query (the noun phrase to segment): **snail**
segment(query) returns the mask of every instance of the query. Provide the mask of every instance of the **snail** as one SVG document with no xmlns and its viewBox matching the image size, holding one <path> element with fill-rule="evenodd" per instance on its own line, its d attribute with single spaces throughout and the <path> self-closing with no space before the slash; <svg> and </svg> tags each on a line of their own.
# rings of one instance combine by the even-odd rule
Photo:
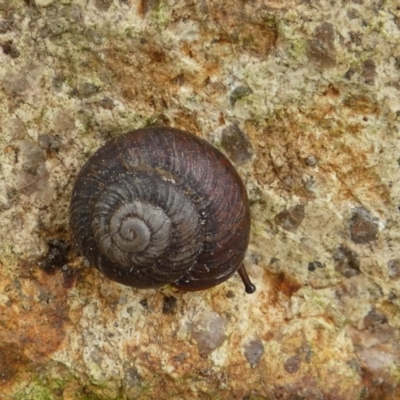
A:
<svg viewBox="0 0 400 400">
<path fill-rule="evenodd" d="M 250 214 L 247 194 L 244 184 L 228 159 L 208 142 L 188 132 L 167 127 L 151 127 L 133 131 L 109 141 L 93 154 L 79 172 L 73 190 L 70 208 L 70 227 L 75 242 L 82 255 L 108 278 L 121 284 L 139 288 L 155 288 L 168 284 L 185 291 L 193 291 L 207 289 L 219 284 L 238 272 L 248 294 L 255 291 L 243 265 L 244 256 L 248 245 L 250 232 Z"/>
</svg>

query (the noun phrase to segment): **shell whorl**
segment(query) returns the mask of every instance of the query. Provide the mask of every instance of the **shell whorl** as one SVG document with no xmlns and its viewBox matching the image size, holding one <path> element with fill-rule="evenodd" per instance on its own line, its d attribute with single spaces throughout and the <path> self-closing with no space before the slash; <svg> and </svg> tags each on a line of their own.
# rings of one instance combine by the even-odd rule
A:
<svg viewBox="0 0 400 400">
<path fill-rule="evenodd" d="M 195 208 L 190 199 L 177 185 L 172 182 L 163 180 L 163 175 L 161 171 L 144 173 L 139 171 L 131 175 L 125 175 L 104 190 L 96 201 L 92 218 L 92 227 L 94 236 L 101 253 L 106 255 L 112 262 L 129 269 L 134 265 L 143 270 L 150 270 L 155 281 L 165 285 L 166 273 L 169 280 L 178 279 L 194 262 L 201 249 L 202 243 L 202 227 Z M 99 266 L 103 273 L 102 262 Z M 158 266 L 152 271 L 153 265 Z"/>
<path fill-rule="evenodd" d="M 162 286 L 169 283 L 184 290 L 197 290 L 214 286 L 230 277 L 241 265 L 249 238 L 250 218 L 246 191 L 239 177 L 226 157 L 202 139 L 186 132 L 170 128 L 148 128 L 131 132 L 110 141 L 96 152 L 83 167 L 76 180 L 71 203 L 71 227 L 77 245 L 88 260 L 109 278 L 121 283 L 141 288 Z"/>
</svg>

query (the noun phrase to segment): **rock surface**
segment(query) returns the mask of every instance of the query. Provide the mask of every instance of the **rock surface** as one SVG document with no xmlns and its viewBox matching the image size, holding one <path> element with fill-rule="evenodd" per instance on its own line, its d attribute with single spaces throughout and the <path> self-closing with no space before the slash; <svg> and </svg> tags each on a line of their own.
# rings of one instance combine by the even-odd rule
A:
<svg viewBox="0 0 400 400">
<path fill-rule="evenodd" d="M 0 3 L 0 399 L 338 399 L 400 399 L 400 8 L 397 0 L 304 1 L 296 0 L 219 1 L 215 0 L 14 0 Z M 246 296 L 238 276 L 205 292 L 185 293 L 166 287 L 159 290 L 136 290 L 108 281 L 74 252 L 68 226 L 68 209 L 74 177 L 89 155 L 109 139 L 135 128 L 159 124 L 185 129 L 206 138 L 232 158 L 248 189 L 253 222 L 251 243 L 244 262 L 258 291 Z"/>
</svg>

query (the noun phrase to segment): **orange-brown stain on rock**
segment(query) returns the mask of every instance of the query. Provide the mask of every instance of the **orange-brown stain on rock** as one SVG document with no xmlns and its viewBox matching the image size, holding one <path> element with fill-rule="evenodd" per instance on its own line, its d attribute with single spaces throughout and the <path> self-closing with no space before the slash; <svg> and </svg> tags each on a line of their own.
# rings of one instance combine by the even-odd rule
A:
<svg viewBox="0 0 400 400">
<path fill-rule="evenodd" d="M 174 119 L 175 125 L 182 129 L 184 129 L 197 135 L 200 131 L 200 127 L 197 120 L 195 112 L 191 112 L 188 110 L 180 110 L 175 113 L 174 114 Z"/>
<path fill-rule="evenodd" d="M 217 26 L 219 32 L 225 32 L 225 40 L 232 44 L 237 52 L 247 52 L 262 59 L 271 53 L 275 47 L 278 37 L 278 31 L 276 23 L 272 18 L 268 19 L 261 5 L 260 9 L 260 13 L 254 12 L 255 5 L 252 4 L 253 12 L 249 13 L 244 12 L 243 2 L 236 0 L 230 0 L 223 2 L 215 2 L 209 4 L 209 13 L 210 17 Z"/>
<path fill-rule="evenodd" d="M 208 361 L 201 357 L 194 341 L 191 341 L 189 336 L 184 340 L 178 338 L 176 332 L 178 328 L 175 320 L 180 318 L 178 309 L 174 314 L 164 314 L 160 317 L 163 307 L 163 296 L 157 295 L 153 304 L 154 308 L 146 317 L 146 331 L 151 333 L 148 335 L 142 335 L 139 343 L 126 343 L 126 354 L 133 360 L 135 360 L 135 365 L 151 374 L 153 370 L 161 371 L 165 364 L 174 368 L 174 374 L 183 375 L 189 370 L 194 370 L 199 369 L 207 365 Z"/>
<path fill-rule="evenodd" d="M 169 125 L 173 122 L 175 126 L 195 133 L 199 132 L 196 113 L 183 109 L 175 109 L 172 121 L 163 113 L 170 107 L 174 97 L 182 85 L 198 87 L 203 87 L 203 81 L 190 82 L 199 78 L 199 74 L 190 75 L 177 69 L 176 64 L 172 56 L 150 38 L 143 38 L 142 41 L 131 41 L 132 53 L 126 54 L 118 47 L 118 43 L 111 42 L 105 52 L 106 58 L 104 63 L 111 83 L 114 87 L 119 87 L 121 96 L 133 106 L 138 114 L 142 114 L 153 118 L 158 115 L 162 118 L 156 124 Z M 208 74 L 203 74 L 203 80 L 207 78 Z M 152 111 L 148 115 L 148 110 Z"/>
<path fill-rule="evenodd" d="M 151 38 L 142 38 L 142 40 L 132 40 L 131 46 L 132 52 L 127 54 L 120 49 L 117 42 L 111 42 L 105 51 L 106 58 L 105 65 L 111 75 L 112 82 L 120 86 L 123 97 L 129 101 L 135 100 L 142 101 L 147 98 L 146 103 L 150 102 L 148 99 L 152 94 L 161 95 L 164 91 L 164 85 L 174 76 L 172 67 L 171 66 L 173 61 L 159 44 L 153 42 Z"/>
<path fill-rule="evenodd" d="M 256 143 L 255 149 L 258 156 L 257 161 L 254 165 L 256 177 L 258 181 L 278 190 L 290 191 L 303 197 L 307 196 L 301 178 L 302 167 L 298 152 L 297 141 L 301 133 L 297 129 L 295 125 L 288 126 L 287 122 L 275 120 L 272 125 L 266 128 L 262 129 L 259 140 Z"/>
<path fill-rule="evenodd" d="M 20 348 L 19 348 L 13 343 L 6 342 L 2 342 L 0 349 L 0 387 L 4 390 L 9 386 L 11 386 L 15 381 L 16 376 L 24 370 L 29 368 L 29 359 L 26 358 Z M 3 325 L 1 329 L 4 329 Z"/>
<path fill-rule="evenodd" d="M 349 94 L 344 98 L 343 102 L 343 106 L 348 109 L 348 111 L 354 114 L 367 115 L 372 115 L 379 116 L 380 112 L 379 106 L 376 100 L 365 94 L 361 94 L 353 95 Z"/>
<path fill-rule="evenodd" d="M 213 376 L 212 367 L 213 364 L 208 357 L 201 357 L 194 343 L 180 340 L 172 343 L 169 334 L 168 328 L 163 331 L 158 326 L 160 333 L 156 341 L 154 337 L 143 340 L 138 344 L 126 346 L 126 354 L 131 357 L 141 376 L 144 380 L 152 382 L 151 390 L 153 398 L 164 398 L 166 391 L 170 392 L 181 393 L 182 398 L 193 398 L 192 390 L 196 392 L 204 383 L 204 379 L 196 380 L 191 387 L 182 387 L 179 381 L 190 373 L 190 375 L 200 377 L 205 374 L 211 377 Z M 163 369 L 168 365 L 168 372 Z"/>
<path fill-rule="evenodd" d="M 144 35 L 139 39 L 128 39 L 132 50 L 128 55 L 115 40 L 110 40 L 104 52 L 105 59 L 100 68 L 110 79 L 110 85 L 120 88 L 120 92 L 125 101 L 129 101 L 139 113 L 153 109 L 153 114 L 162 113 L 169 108 L 180 86 L 184 85 L 195 94 L 208 97 L 210 103 L 215 98 L 227 97 L 227 90 L 223 85 L 213 82 L 212 78 L 219 75 L 220 69 L 227 57 L 231 58 L 233 53 L 248 52 L 259 57 L 265 58 L 274 50 L 278 36 L 278 31 L 275 21 L 254 13 L 247 14 L 242 12 L 242 2 L 235 0 L 223 4 L 215 3 L 207 4 L 206 11 L 200 5 L 190 18 L 191 22 L 197 29 L 196 36 L 183 40 L 178 47 L 182 57 L 192 59 L 196 69 L 185 68 L 185 63 L 176 62 L 176 48 L 166 51 L 162 44 L 155 41 L 153 37 Z M 166 29 L 172 32 L 179 30 L 182 23 L 182 15 L 172 12 Z M 174 125 L 187 129 L 192 126 L 197 126 L 195 114 L 191 123 L 183 126 L 174 121 Z M 145 14 L 154 2 L 142 2 L 140 9 Z M 207 49 L 201 48 L 203 42 L 208 44 Z M 183 78 L 177 83 L 175 78 L 179 75 Z M 250 21 L 248 15 L 257 15 Z M 221 37 L 221 26 L 224 33 Z"/>
<path fill-rule="evenodd" d="M 259 399 L 254 395 L 259 394 L 265 394 L 265 389 L 264 385 L 268 380 L 268 370 L 266 366 L 267 362 L 261 366 L 256 367 L 257 372 L 256 373 L 247 362 L 242 362 L 242 360 L 238 360 L 235 362 L 231 362 L 226 369 L 226 379 L 229 384 L 229 388 L 228 393 L 224 393 L 225 397 L 221 398 L 234 399 L 241 399 L 252 398 Z M 265 377 L 260 383 L 260 376 L 258 371 L 265 367 Z M 243 386 L 242 382 L 246 382 L 247 391 Z M 252 397 L 248 397 L 249 393 L 251 393 Z"/>
<path fill-rule="evenodd" d="M 137 8 L 138 13 L 144 17 L 148 12 L 150 12 L 155 9 L 159 6 L 160 0 L 140 0 L 138 5 Z"/>
<path fill-rule="evenodd" d="M 362 369 L 362 381 L 365 389 L 364 390 L 365 393 L 371 393 L 367 400 L 398 400 L 400 397 L 400 387 L 397 382 L 390 381 L 381 379 L 377 379 L 376 374 L 366 369 Z"/>
<path fill-rule="evenodd" d="M 35 272 L 17 280 L 4 281 L 0 283 L 0 292 L 4 293 L 9 299 L 7 305 L 0 307 L 1 322 L 0 339 L 0 381 L 11 386 L 19 381 L 18 376 L 32 370 L 42 363 L 46 362 L 62 343 L 65 336 L 65 325 L 68 320 L 68 306 L 66 300 L 68 291 L 63 284 L 63 276 L 61 272 L 50 276 L 35 268 Z"/>
<path fill-rule="evenodd" d="M 327 88 L 322 91 L 322 95 L 325 96 L 333 98 L 331 99 L 336 99 L 340 94 L 340 88 L 331 83 L 329 84 L 328 84 Z"/>
<path fill-rule="evenodd" d="M 268 280 L 272 288 L 271 289 L 269 295 L 269 300 L 270 304 L 274 305 L 277 303 L 279 294 L 280 293 L 284 294 L 288 299 L 301 288 L 301 284 L 292 278 L 288 276 L 283 272 L 280 272 L 275 274 L 267 272 Z"/>
<path fill-rule="evenodd" d="M 370 199 L 384 209 L 390 202 L 390 191 L 388 186 L 382 182 L 379 166 L 372 164 L 371 158 L 376 152 L 375 145 L 368 136 L 368 127 L 363 124 L 360 116 L 379 116 L 380 110 L 376 100 L 367 95 L 353 95 L 346 92 L 347 89 L 330 85 L 315 95 L 313 104 L 307 109 L 292 108 L 289 104 L 285 111 L 277 111 L 269 120 L 265 121 L 267 126 L 258 129 L 258 134 L 251 134 L 257 161 L 253 163 L 254 172 L 258 181 L 279 192 L 288 192 L 304 199 L 312 199 L 316 197 L 319 190 L 331 192 L 336 203 L 344 200 L 359 201 L 360 191 L 367 192 Z M 318 166 L 307 163 L 307 158 L 311 155 L 318 160 Z M 257 129 L 246 129 L 247 133 Z"/>
</svg>

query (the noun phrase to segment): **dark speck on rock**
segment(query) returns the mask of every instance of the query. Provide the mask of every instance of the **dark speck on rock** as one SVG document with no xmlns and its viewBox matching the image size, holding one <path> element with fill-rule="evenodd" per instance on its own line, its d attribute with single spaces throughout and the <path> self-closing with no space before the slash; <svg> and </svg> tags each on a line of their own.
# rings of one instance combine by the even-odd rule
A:
<svg viewBox="0 0 400 400">
<path fill-rule="evenodd" d="M 346 362 L 346 364 L 350 366 L 357 374 L 361 374 L 362 372 L 362 370 L 359 363 L 356 359 L 352 359 Z"/>
<path fill-rule="evenodd" d="M 107 97 L 103 97 L 100 102 L 100 106 L 105 109 L 112 110 L 115 106 L 114 102 L 111 98 Z"/>
<path fill-rule="evenodd" d="M 306 160 L 305 159 L 307 165 L 313 167 L 317 165 L 318 163 L 318 159 L 313 155 L 311 155 L 307 157 Z"/>
<path fill-rule="evenodd" d="M 226 326 L 226 322 L 218 313 L 211 311 L 199 313 L 197 317 L 192 329 L 191 337 L 195 340 L 199 352 L 203 357 L 208 355 L 217 348 L 221 346 L 225 340 L 226 336 L 225 332 Z"/>
<path fill-rule="evenodd" d="M 188 357 L 189 356 L 185 353 L 181 353 L 177 355 L 178 356 L 173 357 L 173 360 L 179 363 L 180 363 L 187 359 Z"/>
<path fill-rule="evenodd" d="M 53 87 L 57 89 L 61 88 L 61 87 L 65 80 L 65 77 L 63 75 L 59 74 L 55 74 L 52 79 L 52 83 Z"/>
<path fill-rule="evenodd" d="M 125 383 L 128 388 L 131 387 L 135 387 L 140 386 L 142 382 L 142 378 L 141 378 L 139 373 L 135 367 L 130 367 L 126 369 L 125 370 Z"/>
<path fill-rule="evenodd" d="M 145 298 L 141 300 L 140 303 L 142 306 L 142 307 L 147 308 L 148 306 L 148 300 Z"/>
<path fill-rule="evenodd" d="M 20 55 L 20 53 L 17 48 L 12 42 L 13 41 L 9 40 L 1 44 L 2 50 L 3 48 L 3 53 L 9 56 L 14 59 L 19 57 Z"/>
<path fill-rule="evenodd" d="M 230 96 L 230 101 L 232 106 L 239 100 L 249 95 L 254 92 L 249 87 L 245 86 L 237 86 L 232 92 Z"/>
<path fill-rule="evenodd" d="M 148 121 L 148 126 L 169 126 L 171 123 L 170 118 L 169 120 L 168 116 L 163 113 L 159 113 L 161 114 L 156 114 L 151 117 Z"/>
<path fill-rule="evenodd" d="M 340 245 L 334 254 L 335 270 L 339 272 L 348 279 L 360 273 L 360 262 L 357 253 L 352 250 L 345 245 Z"/>
<path fill-rule="evenodd" d="M 298 355 L 288 358 L 284 364 L 284 369 L 289 373 L 293 373 L 297 372 L 300 366 L 301 360 L 301 359 Z"/>
<path fill-rule="evenodd" d="M 297 205 L 295 206 L 284 210 L 275 216 L 275 223 L 279 225 L 284 229 L 288 231 L 292 232 L 296 231 L 301 224 L 305 217 L 304 206 L 302 205 Z"/>
<path fill-rule="evenodd" d="M 107 11 L 110 7 L 113 2 L 113 0 L 95 0 L 95 5 L 98 10 L 103 11 Z"/>
<path fill-rule="evenodd" d="M 361 207 L 356 209 L 353 213 L 352 217 L 349 222 L 349 227 L 351 238 L 354 243 L 361 244 L 367 243 L 376 240 L 378 235 L 378 221 L 376 218 L 372 218 L 368 210 Z"/>
<path fill-rule="evenodd" d="M 363 322 L 364 328 L 367 328 L 387 323 L 388 321 L 386 316 L 381 313 L 377 312 L 374 308 L 364 317 Z"/>
<path fill-rule="evenodd" d="M 358 18 L 360 16 L 359 12 L 355 9 L 354 8 L 350 8 L 349 10 L 348 8 L 347 15 L 350 20 L 352 20 Z"/>
<path fill-rule="evenodd" d="M 356 71 L 352 68 L 351 68 L 344 74 L 344 78 L 348 80 L 350 80 L 355 73 Z"/>
<path fill-rule="evenodd" d="M 41 134 L 43 135 L 39 135 L 38 139 L 38 143 L 40 147 L 44 150 L 49 150 L 50 148 L 52 139 L 51 135 L 45 134 Z"/>
<path fill-rule="evenodd" d="M 308 45 L 308 49 L 307 53 L 309 58 L 313 61 L 319 64 L 321 67 L 326 68 L 334 66 L 336 63 L 336 57 L 334 45 L 335 33 L 334 28 L 332 24 L 327 22 L 323 22 L 315 28 L 313 38 L 309 41 Z"/>
<path fill-rule="evenodd" d="M 174 314 L 176 309 L 177 301 L 177 299 L 173 296 L 164 296 L 163 303 L 163 308 L 162 310 L 163 314 Z"/>
<path fill-rule="evenodd" d="M 75 282 L 77 277 L 77 273 L 76 270 L 72 269 L 68 269 L 68 267 L 69 266 L 65 265 L 61 268 L 63 275 L 63 287 L 67 289 L 68 289 L 72 288 Z"/>
<path fill-rule="evenodd" d="M 12 25 L 10 21 L 5 20 L 1 20 L 0 23 L 0 34 L 4 34 L 5 33 L 9 30 L 10 30 L 11 26 Z"/>
<path fill-rule="evenodd" d="M 374 79 L 376 75 L 376 65 L 374 60 L 372 59 L 366 59 L 363 64 L 362 77 L 364 78 L 364 82 L 371 85 L 374 84 Z"/>
<path fill-rule="evenodd" d="M 46 134 L 44 134 L 38 136 L 38 144 L 43 150 L 50 151 L 55 151 L 55 152 L 59 150 L 61 146 L 60 142 L 58 138 L 54 136 Z"/>
<path fill-rule="evenodd" d="M 60 268 L 66 264 L 68 260 L 68 255 L 69 245 L 61 240 L 52 240 L 48 242 L 49 250 L 47 255 L 39 264 L 44 271 L 49 274 L 55 273 L 58 268 Z"/>
<path fill-rule="evenodd" d="M 362 43 L 362 34 L 359 32 L 350 31 L 349 34 L 352 44 L 353 42 L 356 46 L 360 46 Z"/>
<path fill-rule="evenodd" d="M 172 83 L 178 86 L 182 86 L 185 82 L 185 77 L 183 73 L 180 73 L 171 80 Z"/>
<path fill-rule="evenodd" d="M 231 161 L 237 164 L 243 164 L 251 160 L 252 156 L 252 146 L 249 140 L 243 131 L 236 125 L 231 125 L 224 129 L 222 133 L 221 141 L 221 145 L 228 155 Z"/>
<path fill-rule="evenodd" d="M 93 84 L 88 82 L 84 82 L 78 86 L 77 91 L 78 96 L 82 98 L 87 98 L 99 92 L 100 90 L 101 89 L 97 86 Z"/>
<path fill-rule="evenodd" d="M 400 278 L 400 259 L 391 259 L 393 260 L 389 260 L 387 264 L 388 268 L 388 274 L 390 278 L 396 280 Z"/>
<path fill-rule="evenodd" d="M 11 72 L 5 74 L 1 82 L 3 89 L 7 95 L 20 95 L 30 87 L 27 78 L 24 74 L 18 74 L 11 71 Z"/>
<path fill-rule="evenodd" d="M 312 261 L 314 262 L 309 262 L 308 266 L 308 270 L 311 271 L 315 271 L 317 267 L 318 268 L 324 268 L 325 265 L 319 261 Z"/>
<path fill-rule="evenodd" d="M 264 353 L 264 347 L 261 341 L 259 340 L 252 340 L 244 346 L 244 353 L 247 360 L 252 367 L 253 368 L 257 365 L 261 358 Z"/>
</svg>

